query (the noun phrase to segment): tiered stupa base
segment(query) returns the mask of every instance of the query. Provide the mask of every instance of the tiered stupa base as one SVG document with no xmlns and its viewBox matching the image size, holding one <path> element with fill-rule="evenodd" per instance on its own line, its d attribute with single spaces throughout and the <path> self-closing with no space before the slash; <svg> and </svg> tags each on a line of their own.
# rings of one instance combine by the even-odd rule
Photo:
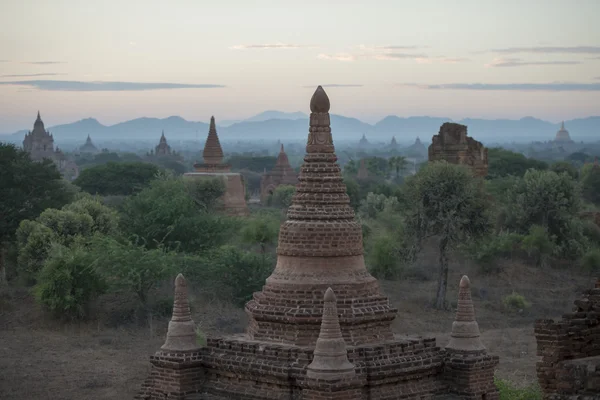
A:
<svg viewBox="0 0 600 400">
<path fill-rule="evenodd" d="M 207 347 L 203 348 L 202 362 L 205 371 L 202 388 L 202 399 L 292 400 L 342 399 L 346 400 L 373 399 L 430 398 L 437 394 L 447 393 L 447 386 L 442 376 L 444 351 L 437 347 L 434 338 L 415 338 L 398 336 L 388 342 L 369 345 L 347 346 L 348 359 L 356 368 L 356 377 L 330 381 L 307 378 L 307 367 L 312 361 L 314 348 L 291 345 L 269 343 L 250 340 L 247 335 L 208 339 Z"/>
</svg>

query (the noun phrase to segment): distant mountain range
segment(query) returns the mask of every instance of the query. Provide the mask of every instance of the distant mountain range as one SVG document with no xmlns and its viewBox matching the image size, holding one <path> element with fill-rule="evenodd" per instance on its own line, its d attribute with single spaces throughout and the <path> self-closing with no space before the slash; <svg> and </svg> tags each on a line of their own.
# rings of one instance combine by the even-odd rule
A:
<svg viewBox="0 0 600 400">
<path fill-rule="evenodd" d="M 72 123 L 47 128 L 53 134 L 57 144 L 73 142 L 83 143 L 88 134 L 95 143 L 112 142 L 157 142 L 163 129 L 169 141 L 205 140 L 208 130 L 208 123 L 189 121 L 177 116 L 162 119 L 154 118 L 140 118 L 108 126 L 102 124 L 95 119 L 89 118 Z M 426 144 L 438 132 L 441 124 L 453 120 L 449 118 L 422 116 L 403 118 L 391 115 L 372 125 L 353 118 L 331 114 L 331 124 L 334 137 L 337 141 L 359 140 L 364 133 L 371 143 L 388 142 L 394 135 L 399 143 L 411 143 L 419 136 Z M 242 121 L 225 121 L 221 124 L 217 119 L 217 130 L 222 141 L 255 140 L 259 139 L 289 141 L 305 140 L 308 132 L 308 116 L 302 112 L 288 113 L 277 111 L 267 111 Z M 552 140 L 560 125 L 531 117 L 527 117 L 517 120 L 500 119 L 496 120 L 476 119 L 464 119 L 456 122 L 467 125 L 469 136 L 485 143 L 497 143 L 539 141 Z M 582 118 L 565 121 L 565 126 L 574 141 L 600 141 L 600 116 Z M 0 135 L 0 140 L 17 143 L 21 142 L 27 130 L 22 130 L 12 134 Z"/>
</svg>

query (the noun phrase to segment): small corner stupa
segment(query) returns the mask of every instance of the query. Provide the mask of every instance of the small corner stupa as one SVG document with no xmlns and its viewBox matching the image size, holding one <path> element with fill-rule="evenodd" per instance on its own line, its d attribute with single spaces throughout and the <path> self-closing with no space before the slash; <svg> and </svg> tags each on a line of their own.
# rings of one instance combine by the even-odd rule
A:
<svg viewBox="0 0 600 400">
<path fill-rule="evenodd" d="M 467 393 L 463 398 L 497 400 L 497 393 L 493 381 L 494 358 L 476 349 L 451 348 L 441 349 L 432 337 L 395 335 L 391 328 L 398 311 L 381 291 L 378 281 L 368 272 L 364 261 L 362 229 L 351 206 L 335 151 L 330 125 L 330 101 L 320 85 L 310 101 L 310 122 L 306 152 L 287 217 L 279 232 L 276 267 L 259 292 L 255 293 L 245 307 L 249 322 L 245 333 L 228 336 L 209 337 L 195 360 L 165 362 L 153 370 L 154 380 L 149 379 L 143 389 L 143 399 L 279 400 L 288 399 L 307 400 L 432 399 L 438 396 Z M 185 384 L 177 380 L 178 374 L 186 374 Z"/>
<path fill-rule="evenodd" d="M 268 198 L 279 185 L 296 185 L 298 182 L 298 175 L 291 166 L 287 155 L 284 150 L 283 144 L 281 144 L 280 151 L 274 167 L 270 172 L 264 172 L 261 178 L 260 192 L 261 202 L 265 203 Z"/>
<path fill-rule="evenodd" d="M 220 178 L 224 180 L 226 188 L 225 193 L 222 198 L 222 206 L 225 213 L 229 215 L 240 216 L 248 215 L 249 211 L 246 203 L 245 196 L 246 192 L 243 178 L 241 174 L 232 172 L 230 165 L 223 163 L 224 154 L 217 134 L 214 116 L 211 118 L 208 136 L 203 151 L 203 163 L 198 163 L 194 164 L 195 172 L 185 173 L 184 177 L 197 179 L 216 178 Z"/>
<path fill-rule="evenodd" d="M 471 295 L 470 279 L 465 275 L 460 279 L 457 309 L 455 320 L 452 325 L 450 340 L 446 347 L 445 363 L 444 372 L 449 379 L 455 379 L 449 383 L 451 391 L 467 399 L 499 399 L 499 393 L 494 383 L 494 372 L 499 362 L 499 357 L 488 354 L 481 340 L 478 324 L 475 318 L 475 313 Z M 471 382 L 471 385 L 465 385 L 464 382 Z"/>
</svg>

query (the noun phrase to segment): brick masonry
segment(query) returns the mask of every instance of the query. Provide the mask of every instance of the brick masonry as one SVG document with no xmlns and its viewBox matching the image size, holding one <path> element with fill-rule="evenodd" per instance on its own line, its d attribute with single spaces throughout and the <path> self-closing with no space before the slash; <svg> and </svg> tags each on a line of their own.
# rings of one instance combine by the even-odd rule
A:
<svg viewBox="0 0 600 400">
<path fill-rule="evenodd" d="M 287 219 L 280 229 L 277 265 L 263 287 L 246 305 L 249 323 L 245 334 L 208 338 L 206 346 L 194 353 L 182 352 L 158 353 L 151 358 L 152 371 L 138 398 L 146 400 L 170 399 L 323 400 L 363 400 L 430 399 L 453 394 L 470 399 L 497 400 L 497 391 L 493 384 L 493 373 L 499 358 L 488 355 L 480 343 L 468 287 L 468 278 L 461 279 L 461 312 L 457 314 L 457 325 L 453 327 L 454 341 L 444 350 L 437 345 L 435 338 L 395 335 L 390 327 L 397 313 L 365 266 L 361 228 L 355 219 L 334 150 L 329 121 L 329 99 L 320 86 L 311 99 L 310 128 L 306 154 Z"/>
<path fill-rule="evenodd" d="M 472 138 L 467 136 L 467 126 L 454 123 L 444 123 L 440 128 L 439 134 L 432 137 L 432 143 L 428 149 L 428 153 L 429 161 L 445 160 L 449 163 L 465 165 L 470 166 L 475 176 L 485 177 L 488 172 L 488 150 L 479 142 Z"/>
<path fill-rule="evenodd" d="M 542 357 L 537 366 L 538 381 L 544 393 L 545 399 L 600 399 L 600 279 L 593 288 L 585 292 L 582 297 L 574 302 L 573 312 L 564 315 L 560 321 L 546 320 L 537 320 L 535 326 L 535 333 L 537 344 L 537 355 Z"/>
</svg>

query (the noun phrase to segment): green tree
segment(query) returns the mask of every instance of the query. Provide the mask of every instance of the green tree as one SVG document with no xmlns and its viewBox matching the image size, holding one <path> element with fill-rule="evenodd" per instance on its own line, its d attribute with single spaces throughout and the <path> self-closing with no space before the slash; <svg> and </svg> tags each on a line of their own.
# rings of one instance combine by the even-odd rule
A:
<svg viewBox="0 0 600 400">
<path fill-rule="evenodd" d="M 74 183 L 85 191 L 92 194 L 109 195 L 130 195 L 138 192 L 148 185 L 150 181 L 154 179 L 160 169 L 153 164 L 142 162 L 107 162 L 109 163 L 94 166 L 83 170 Z"/>
<path fill-rule="evenodd" d="M 270 204 L 273 206 L 281 208 L 286 209 L 291 205 L 292 199 L 296 189 L 294 185 L 280 185 L 272 192 Z"/>
<path fill-rule="evenodd" d="M 574 179 L 578 179 L 578 175 L 579 175 L 578 169 L 573 166 L 574 165 L 569 162 L 563 161 L 559 161 L 554 163 L 550 166 L 550 170 L 558 174 L 563 173 L 567 173 L 570 177 Z"/>
<path fill-rule="evenodd" d="M 358 163 L 351 159 L 344 165 L 343 172 L 344 174 L 350 176 L 354 176 L 357 174 L 358 170 Z"/>
<path fill-rule="evenodd" d="M 280 219 L 273 215 L 261 214 L 247 221 L 241 231 L 242 240 L 246 243 L 251 245 L 258 244 L 261 250 L 261 254 L 265 255 L 267 251 L 267 247 L 276 243 L 279 231 Z"/>
<path fill-rule="evenodd" d="M 389 157 L 388 161 L 390 169 L 394 170 L 396 175 L 396 179 L 399 179 L 401 175 L 404 171 L 405 170 L 408 163 L 405 157 L 399 156 Z"/>
<path fill-rule="evenodd" d="M 60 244 L 68 247 L 81 237 L 88 238 L 94 233 L 109 234 L 116 234 L 118 230 L 118 216 L 114 211 L 100 203 L 99 199 L 85 197 L 66 205 L 61 210 L 49 208 L 42 213 L 34 221 L 26 220 L 22 221 L 17 231 L 18 258 L 19 270 L 22 277 L 28 281 L 34 281 L 37 273 L 42 267 L 53 244 Z"/>
<path fill-rule="evenodd" d="M 492 179 L 500 177 L 505 177 L 511 175 L 520 177 L 523 176 L 528 169 L 533 169 L 544 170 L 548 168 L 547 163 L 534 159 L 525 157 L 524 155 L 500 148 L 490 148 L 488 152 L 489 168 L 487 178 Z"/>
<path fill-rule="evenodd" d="M 508 190 L 507 199 L 508 203 L 506 225 L 509 229 L 513 229 L 522 234 L 528 234 L 531 226 L 538 225 L 545 229 L 549 237 L 555 239 L 558 246 L 556 250 L 564 256 L 575 257 L 582 251 L 581 245 L 583 238 L 583 229 L 581 224 L 575 223 L 574 219 L 578 213 L 581 206 L 579 184 L 566 174 L 557 174 L 551 171 L 532 170 L 526 172 L 522 179 L 517 180 L 514 186 Z"/>
<path fill-rule="evenodd" d="M 584 175 L 582 181 L 582 193 L 585 200 L 590 202 L 596 205 L 600 205 L 600 167 L 596 167 L 589 168 Z"/>
<path fill-rule="evenodd" d="M 408 226 L 419 241 L 429 236 L 439 236 L 439 271 L 438 286 L 436 294 L 435 307 L 439 309 L 445 308 L 449 266 L 448 251 L 452 246 L 482 235 L 491 227 L 487 211 L 487 198 L 480 181 L 472 176 L 471 172 L 464 166 L 451 164 L 442 161 L 432 163 L 407 180 L 407 196 L 410 206 L 406 217 Z"/>
<path fill-rule="evenodd" d="M 221 245 L 227 239 L 228 223 L 232 220 L 215 213 L 216 198 L 220 197 L 225 189 L 223 181 L 219 179 L 211 180 L 187 180 L 181 177 L 176 178 L 168 174 L 162 174 L 139 193 L 126 199 L 121 208 L 121 218 L 125 236 L 140 238 L 147 248 L 156 248 L 160 245 L 165 245 L 171 249 L 178 248 L 183 251 L 198 252 Z"/>
<path fill-rule="evenodd" d="M 34 289 L 35 298 L 48 310 L 57 317 L 85 318 L 88 314 L 90 302 L 106 290 L 106 283 L 97 272 L 93 264 L 93 257 L 87 249 L 79 243 L 69 248 L 59 244 L 54 244 L 39 274 L 38 281 Z"/>
<path fill-rule="evenodd" d="M 1 190 L 0 203 L 0 284 L 5 283 L 6 273 L 5 267 L 6 263 L 5 256 L 8 247 L 15 240 L 15 233 L 21 221 L 35 218 L 46 208 L 58 208 L 71 201 L 75 192 L 67 182 L 62 179 L 55 165 L 50 161 L 35 162 L 31 160 L 28 153 L 10 144 L 0 143 L 0 186 Z"/>
</svg>

